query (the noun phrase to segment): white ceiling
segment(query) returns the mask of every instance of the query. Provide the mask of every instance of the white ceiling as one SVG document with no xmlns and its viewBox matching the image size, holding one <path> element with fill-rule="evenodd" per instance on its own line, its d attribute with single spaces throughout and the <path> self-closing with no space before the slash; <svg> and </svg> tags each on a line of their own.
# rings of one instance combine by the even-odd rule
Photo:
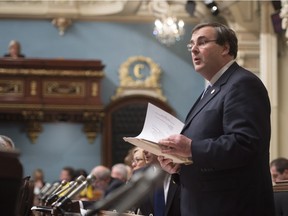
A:
<svg viewBox="0 0 288 216">
<path fill-rule="evenodd" d="M 142 21 L 154 19 L 156 17 L 160 17 L 168 13 L 181 18 L 192 22 L 196 22 L 204 18 L 212 16 L 211 13 L 204 3 L 204 0 L 198 0 L 194 1 L 196 6 L 193 14 L 187 12 L 186 7 L 187 0 L 106 0 L 25 0 L 12 0 L 8 1 L 0 0 L 0 18 L 47 18 L 64 17 L 74 19 L 92 19 L 96 20 L 99 19 L 117 20 Z M 230 6 L 238 2 L 235 0 L 219 0 L 215 1 L 218 5 L 220 10 L 223 15 L 227 12 Z"/>
</svg>

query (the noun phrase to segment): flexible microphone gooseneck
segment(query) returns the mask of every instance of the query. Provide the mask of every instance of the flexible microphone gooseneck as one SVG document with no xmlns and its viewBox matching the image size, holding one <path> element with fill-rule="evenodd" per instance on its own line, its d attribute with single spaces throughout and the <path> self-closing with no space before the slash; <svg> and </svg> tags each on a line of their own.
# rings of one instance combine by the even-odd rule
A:
<svg viewBox="0 0 288 216">
<path fill-rule="evenodd" d="M 111 209 L 115 210 L 120 214 L 140 203 L 148 194 L 152 190 L 156 187 L 160 187 L 162 184 L 167 173 L 165 172 L 159 167 L 156 168 L 151 166 L 145 170 L 134 174 L 131 179 L 128 183 L 120 187 L 103 199 L 97 202 L 93 205 L 91 210 L 88 210 L 85 216 L 91 216 L 99 214 L 101 210 L 107 210 Z"/>
</svg>

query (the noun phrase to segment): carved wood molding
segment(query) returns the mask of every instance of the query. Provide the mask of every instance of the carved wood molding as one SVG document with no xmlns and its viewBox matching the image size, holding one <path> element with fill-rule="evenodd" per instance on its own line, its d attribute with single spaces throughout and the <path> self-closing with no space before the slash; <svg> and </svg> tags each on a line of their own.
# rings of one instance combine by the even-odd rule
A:
<svg viewBox="0 0 288 216">
<path fill-rule="evenodd" d="M 78 122 L 83 123 L 83 131 L 91 144 L 101 129 L 101 124 L 103 116 L 103 105 L 100 96 L 101 79 L 104 77 L 104 65 L 98 60 L 74 60 L 36 59 L 0 59 L 0 121 L 7 121 L 24 122 L 26 126 L 26 131 L 32 143 L 35 143 L 37 138 L 43 129 L 41 123 L 62 121 L 69 122 Z"/>
</svg>

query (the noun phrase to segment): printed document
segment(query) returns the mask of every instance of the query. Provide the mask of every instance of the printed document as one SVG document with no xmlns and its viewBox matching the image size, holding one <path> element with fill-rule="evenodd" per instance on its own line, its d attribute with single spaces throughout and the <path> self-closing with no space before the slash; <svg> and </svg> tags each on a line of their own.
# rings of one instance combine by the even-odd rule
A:
<svg viewBox="0 0 288 216">
<path fill-rule="evenodd" d="M 144 125 L 142 131 L 138 136 L 134 137 L 124 137 L 123 139 L 127 142 L 139 147 L 152 153 L 156 155 L 161 155 L 167 158 L 172 159 L 174 163 L 192 163 L 186 158 L 180 157 L 172 155 L 166 154 L 162 154 L 160 146 L 158 143 L 159 140 L 175 134 L 180 134 L 184 124 L 179 120 L 172 115 L 168 113 L 154 105 L 148 102 L 148 106 Z"/>
</svg>

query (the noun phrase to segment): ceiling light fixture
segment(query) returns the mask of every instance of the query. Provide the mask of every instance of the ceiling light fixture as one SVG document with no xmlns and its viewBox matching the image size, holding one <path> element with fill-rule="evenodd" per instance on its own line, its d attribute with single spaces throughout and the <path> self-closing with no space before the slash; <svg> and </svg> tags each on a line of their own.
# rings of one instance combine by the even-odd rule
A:
<svg viewBox="0 0 288 216">
<path fill-rule="evenodd" d="M 219 13 L 220 12 L 218 7 L 215 1 L 211 0 L 204 0 L 204 2 L 207 7 L 208 8 L 209 8 L 212 14 L 212 15 L 217 16 Z"/>
<path fill-rule="evenodd" d="M 184 21 L 180 19 L 180 20 L 173 16 L 166 16 L 158 20 L 157 18 L 155 21 L 155 25 L 153 33 L 158 40 L 162 43 L 168 46 L 173 45 L 175 42 L 180 40 L 184 34 L 185 32 L 184 25 Z"/>
<path fill-rule="evenodd" d="M 154 15 L 156 19 L 154 23 L 154 27 L 153 34 L 161 43 L 167 45 L 165 46 L 170 46 L 181 39 L 185 32 L 184 27 L 184 21 L 180 19 L 178 20 L 176 16 L 173 16 L 173 14 L 171 11 L 170 4 L 166 1 L 151 1 L 149 6 L 151 11 Z"/>
<path fill-rule="evenodd" d="M 280 9 L 280 13 L 279 15 L 282 19 L 281 26 L 284 31 L 285 31 L 286 43 L 288 46 L 288 2 L 286 1 L 282 1 L 282 8 Z"/>
</svg>

